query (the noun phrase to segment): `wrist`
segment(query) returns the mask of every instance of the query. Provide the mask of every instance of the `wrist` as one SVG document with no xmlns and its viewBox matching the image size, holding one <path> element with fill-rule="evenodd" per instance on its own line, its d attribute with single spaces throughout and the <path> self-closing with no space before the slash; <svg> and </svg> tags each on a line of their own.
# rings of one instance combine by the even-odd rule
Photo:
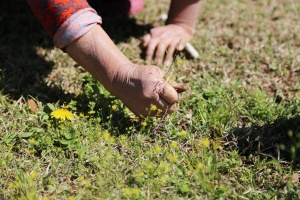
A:
<svg viewBox="0 0 300 200">
<path fill-rule="evenodd" d="M 194 26 L 192 26 L 188 24 L 181 22 L 168 22 L 167 25 L 173 25 L 181 28 L 187 33 L 192 36 L 193 34 L 194 36 L 195 30 Z"/>
</svg>

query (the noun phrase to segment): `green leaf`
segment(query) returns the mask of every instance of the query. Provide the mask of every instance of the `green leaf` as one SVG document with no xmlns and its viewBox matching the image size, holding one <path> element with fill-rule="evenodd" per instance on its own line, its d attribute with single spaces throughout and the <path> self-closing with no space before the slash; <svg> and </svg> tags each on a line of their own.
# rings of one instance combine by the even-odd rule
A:
<svg viewBox="0 0 300 200">
<path fill-rule="evenodd" d="M 7 144 L 8 144 L 15 139 L 16 135 L 14 134 L 12 135 L 8 135 L 3 137 L 3 141 Z"/>
<path fill-rule="evenodd" d="M 181 193 L 188 193 L 190 190 L 189 186 L 187 184 L 183 183 L 179 185 L 179 189 Z"/>
<path fill-rule="evenodd" d="M 55 110 L 55 106 L 53 104 L 49 103 L 48 102 L 47 106 L 50 110 L 54 111 Z"/>
<path fill-rule="evenodd" d="M 63 145 L 68 145 L 69 143 L 69 141 L 64 139 L 62 139 L 58 141 Z"/>
<path fill-rule="evenodd" d="M 69 140 L 73 138 L 74 138 L 74 134 L 71 133 L 73 132 L 64 132 L 64 135 L 67 140 Z"/>
<path fill-rule="evenodd" d="M 33 135 L 33 132 L 22 132 L 24 133 L 21 133 L 17 136 L 20 138 L 27 138 Z"/>
</svg>

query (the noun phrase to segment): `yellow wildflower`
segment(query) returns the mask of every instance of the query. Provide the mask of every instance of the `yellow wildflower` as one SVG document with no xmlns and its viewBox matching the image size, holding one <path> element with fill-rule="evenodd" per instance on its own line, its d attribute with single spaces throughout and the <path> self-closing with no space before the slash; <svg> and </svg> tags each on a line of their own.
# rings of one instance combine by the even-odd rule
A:
<svg viewBox="0 0 300 200">
<path fill-rule="evenodd" d="M 172 141 L 171 143 L 171 147 L 176 148 L 178 145 L 179 144 L 175 141 Z"/>
<path fill-rule="evenodd" d="M 36 140 L 33 138 L 32 138 L 28 140 L 29 144 L 34 145 L 36 144 Z"/>
<path fill-rule="evenodd" d="M 115 111 L 116 109 L 117 111 L 117 106 L 115 105 L 113 105 L 112 104 L 111 109 Z"/>
<path fill-rule="evenodd" d="M 140 193 L 140 192 L 138 188 L 134 188 L 132 189 L 132 193 L 134 196 L 138 196 Z"/>
<path fill-rule="evenodd" d="M 115 137 L 112 137 L 112 136 L 108 138 L 108 142 L 111 143 L 115 143 L 116 139 L 115 141 Z"/>
<path fill-rule="evenodd" d="M 140 171 L 141 172 L 137 172 L 136 175 L 138 177 L 143 177 L 144 175 L 144 173 Z"/>
<path fill-rule="evenodd" d="M 15 182 L 9 182 L 8 184 L 8 188 L 12 189 L 19 188 L 19 183 Z"/>
<path fill-rule="evenodd" d="M 110 133 L 107 131 L 106 130 L 103 134 L 103 136 L 105 139 L 109 139 L 110 137 Z"/>
<path fill-rule="evenodd" d="M 169 162 L 173 163 L 177 162 L 178 158 L 178 156 L 176 155 L 168 155 L 168 157 L 167 157 L 169 161 Z"/>
<path fill-rule="evenodd" d="M 29 179 L 33 180 L 37 178 L 39 174 L 37 172 L 33 171 L 30 173 Z"/>
<path fill-rule="evenodd" d="M 162 147 L 161 147 L 158 145 L 157 144 L 154 148 L 154 152 L 155 154 L 159 154 L 162 153 Z"/>
<path fill-rule="evenodd" d="M 147 126 L 147 122 L 143 121 L 141 124 L 142 126 L 146 127 Z"/>
<path fill-rule="evenodd" d="M 198 163 L 196 167 L 197 167 L 197 169 L 201 170 L 203 168 L 204 164 L 202 163 Z"/>
<path fill-rule="evenodd" d="M 51 112 L 50 116 L 51 114 L 51 118 L 52 117 L 56 119 L 64 120 L 68 119 L 69 120 L 73 119 L 73 115 L 69 110 L 63 109 L 62 108 Z"/>
<path fill-rule="evenodd" d="M 179 136 L 182 136 L 183 137 L 187 135 L 187 132 L 184 130 L 183 130 L 179 132 Z"/>
<path fill-rule="evenodd" d="M 132 196 L 132 189 L 130 188 L 125 188 L 124 190 L 124 194 L 129 197 Z"/>
<path fill-rule="evenodd" d="M 152 111 L 156 111 L 157 110 L 157 106 L 153 104 L 150 105 L 150 110 Z"/>
<path fill-rule="evenodd" d="M 206 138 L 202 138 L 201 140 L 201 144 L 206 148 L 208 148 L 210 145 L 210 141 Z"/>
</svg>

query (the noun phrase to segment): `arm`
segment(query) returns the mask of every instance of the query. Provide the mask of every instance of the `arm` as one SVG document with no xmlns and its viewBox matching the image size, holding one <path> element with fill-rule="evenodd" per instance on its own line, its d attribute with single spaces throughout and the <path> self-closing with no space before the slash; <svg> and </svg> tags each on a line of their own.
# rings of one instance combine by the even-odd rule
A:
<svg viewBox="0 0 300 200">
<path fill-rule="evenodd" d="M 114 44 L 108 36 L 100 26 L 96 26 L 86 34 L 66 47 L 66 52 L 77 62 L 93 75 L 96 79 L 100 81 L 109 92 L 121 99 L 126 106 L 138 116 L 148 116 L 150 105 L 153 104 L 164 112 L 159 115 L 162 116 L 166 112 L 171 114 L 174 110 L 174 104 L 177 100 L 178 96 L 176 90 L 168 85 L 163 78 L 164 72 L 155 66 L 139 66 L 132 63 L 128 60 Z M 157 113 L 152 111 L 151 115 L 155 115 Z M 165 90 L 166 84 L 168 89 L 167 91 Z"/>
<path fill-rule="evenodd" d="M 188 33 L 192 35 L 194 32 L 199 13 L 201 0 L 172 0 L 168 16 L 167 24 L 172 24 L 180 26 L 185 29 Z"/>
<path fill-rule="evenodd" d="M 178 96 L 175 88 L 180 91 L 180 86 L 174 84 L 174 88 L 165 82 L 164 77 L 164 72 L 155 66 L 138 66 L 129 61 L 114 44 L 101 27 L 101 17 L 96 14 L 95 10 L 90 7 L 85 0 L 27 0 L 33 11 L 38 18 L 52 37 L 56 46 L 65 50 L 66 53 L 82 66 L 104 85 L 107 90 L 122 100 L 125 105 L 137 115 L 141 116 L 155 115 L 156 112 L 149 113 L 146 109 L 150 108 L 151 104 L 156 105 L 158 109 L 162 110 L 161 116 L 166 112 L 171 114 L 174 110 L 174 104 L 178 101 Z"/>
<path fill-rule="evenodd" d="M 165 26 L 158 27 L 151 29 L 150 33 L 144 36 L 143 40 L 143 44 L 146 49 L 146 59 L 151 60 L 154 56 L 154 62 L 160 64 L 164 59 L 164 65 L 170 66 L 172 62 L 173 56 L 175 50 L 183 50 L 185 45 L 192 37 L 196 24 L 199 13 L 201 0 L 172 0 L 170 7 L 167 23 Z M 169 53 L 165 56 L 166 51 Z"/>
</svg>

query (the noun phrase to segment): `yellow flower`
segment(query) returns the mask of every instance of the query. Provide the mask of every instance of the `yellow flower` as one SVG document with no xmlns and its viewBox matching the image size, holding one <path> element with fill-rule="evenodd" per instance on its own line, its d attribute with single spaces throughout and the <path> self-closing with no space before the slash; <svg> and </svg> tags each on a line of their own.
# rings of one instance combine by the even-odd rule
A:
<svg viewBox="0 0 300 200">
<path fill-rule="evenodd" d="M 117 111 L 117 106 L 115 105 L 113 105 L 112 104 L 111 109 L 115 111 L 116 109 Z"/>
<path fill-rule="evenodd" d="M 115 141 L 116 141 L 114 137 L 112 137 L 112 136 L 108 138 L 108 142 L 111 143 L 115 143 Z"/>
<path fill-rule="evenodd" d="M 19 188 L 19 183 L 13 182 L 9 182 L 8 184 L 8 188 L 12 189 Z"/>
<path fill-rule="evenodd" d="M 175 141 L 172 141 L 171 143 L 171 147 L 176 148 L 178 145 L 179 144 Z"/>
<path fill-rule="evenodd" d="M 29 144 L 34 145 L 36 144 L 36 140 L 33 138 L 32 138 L 28 140 Z"/>
<path fill-rule="evenodd" d="M 154 153 L 156 154 L 160 154 L 162 151 L 162 147 L 161 147 L 158 145 L 157 144 L 154 148 Z"/>
<path fill-rule="evenodd" d="M 103 134 L 103 136 L 105 139 L 109 139 L 110 137 L 110 133 L 107 131 L 106 130 Z"/>
<path fill-rule="evenodd" d="M 124 190 L 124 194 L 129 197 L 132 196 L 132 189 L 131 188 L 127 188 L 125 189 Z"/>
<path fill-rule="evenodd" d="M 138 196 L 140 193 L 140 192 L 138 188 L 134 188 L 132 189 L 132 193 L 134 196 Z"/>
<path fill-rule="evenodd" d="M 143 177 L 144 175 L 144 173 L 140 171 L 141 172 L 137 172 L 136 175 L 138 177 Z"/>
<path fill-rule="evenodd" d="M 196 167 L 197 167 L 197 169 L 201 170 L 203 168 L 204 164 L 202 163 L 198 163 Z"/>
<path fill-rule="evenodd" d="M 153 104 L 150 105 L 150 110 L 152 111 L 156 111 L 157 110 L 157 106 Z"/>
<path fill-rule="evenodd" d="M 142 123 L 141 121 L 141 125 L 145 127 L 147 126 L 147 122 L 143 121 Z"/>
<path fill-rule="evenodd" d="M 33 171 L 30 173 L 29 179 L 33 180 L 37 178 L 39 174 L 37 172 Z"/>
<path fill-rule="evenodd" d="M 168 157 L 167 157 L 169 161 L 169 162 L 173 163 L 177 162 L 178 158 L 178 156 L 176 155 L 168 155 Z"/>
<path fill-rule="evenodd" d="M 69 120 L 73 119 L 73 115 L 69 110 L 63 109 L 62 108 L 51 112 L 51 117 L 55 118 L 56 119 L 64 120 L 68 119 Z"/>
<path fill-rule="evenodd" d="M 184 130 L 183 130 L 179 132 L 179 136 L 182 136 L 183 137 L 187 135 L 187 132 Z"/>
<path fill-rule="evenodd" d="M 206 138 L 202 138 L 201 140 L 201 144 L 206 148 L 208 148 L 210 145 L 210 141 Z"/>
</svg>

